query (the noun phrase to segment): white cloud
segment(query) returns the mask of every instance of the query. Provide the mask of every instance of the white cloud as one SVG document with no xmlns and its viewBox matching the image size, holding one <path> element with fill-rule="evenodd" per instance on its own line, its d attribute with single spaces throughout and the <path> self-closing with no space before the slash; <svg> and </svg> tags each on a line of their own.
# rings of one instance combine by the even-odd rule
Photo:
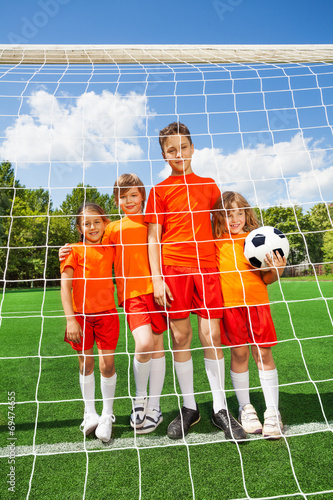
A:
<svg viewBox="0 0 333 500">
<path fill-rule="evenodd" d="M 272 146 L 260 144 L 253 148 L 247 148 L 225 155 L 222 149 L 214 148 L 204 148 L 200 150 L 195 150 L 192 163 L 193 171 L 202 177 L 211 177 L 220 185 L 222 190 L 231 190 L 240 191 L 251 203 L 266 206 L 278 204 L 303 203 L 321 201 L 321 196 L 318 186 L 319 182 L 324 200 L 333 200 L 333 155 L 320 147 L 320 141 L 314 142 L 312 138 L 303 139 L 299 132 L 288 142 L 280 142 Z M 159 177 L 165 179 L 170 173 L 170 168 L 167 164 L 160 173 Z"/>
<path fill-rule="evenodd" d="M 146 97 L 133 93 L 123 96 L 115 95 L 105 90 L 100 95 L 90 92 L 82 95 L 76 99 L 70 98 L 66 99 L 57 98 L 43 90 L 39 90 L 28 99 L 29 113 L 20 115 L 16 120 L 13 126 L 7 128 L 5 132 L 5 138 L 0 148 L 1 157 L 9 161 L 31 162 L 38 161 L 56 161 L 67 162 L 83 160 L 87 162 L 94 161 L 126 161 L 130 159 L 139 159 L 144 155 L 138 141 L 137 137 L 144 128 L 146 114 L 152 114 L 146 107 Z"/>
</svg>

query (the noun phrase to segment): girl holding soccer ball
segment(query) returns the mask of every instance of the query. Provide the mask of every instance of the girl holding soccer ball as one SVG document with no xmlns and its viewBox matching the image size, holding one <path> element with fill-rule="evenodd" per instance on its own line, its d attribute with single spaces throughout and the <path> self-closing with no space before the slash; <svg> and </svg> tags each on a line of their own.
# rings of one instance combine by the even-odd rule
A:
<svg viewBox="0 0 333 500">
<path fill-rule="evenodd" d="M 271 348 L 278 342 L 270 310 L 267 285 L 273 283 L 281 276 L 286 265 L 286 259 L 277 252 L 273 256 L 266 254 L 265 262 L 269 267 L 264 271 L 253 268 L 244 256 L 244 242 L 248 233 L 259 226 L 255 213 L 243 196 L 235 192 L 223 192 L 222 198 L 216 203 L 213 215 L 216 254 L 224 303 L 223 318 L 221 322 L 221 340 L 223 345 L 231 346 L 231 378 L 239 404 L 239 421 L 247 433 L 260 434 L 268 438 L 277 439 L 281 437 L 283 426 L 278 406 L 279 402 L 278 375 Z M 248 365 L 250 352 L 249 345 L 258 368 L 260 381 L 266 405 L 263 427 L 259 420 L 256 411 L 250 402 Z"/>
</svg>

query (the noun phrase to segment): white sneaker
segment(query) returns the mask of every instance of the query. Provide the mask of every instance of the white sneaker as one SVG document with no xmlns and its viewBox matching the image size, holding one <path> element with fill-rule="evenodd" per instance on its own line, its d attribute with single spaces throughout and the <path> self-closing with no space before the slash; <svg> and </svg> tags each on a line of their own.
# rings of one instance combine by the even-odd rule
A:
<svg viewBox="0 0 333 500">
<path fill-rule="evenodd" d="M 137 429 L 143 427 L 143 426 L 145 422 L 147 403 L 147 398 L 145 397 L 138 397 L 133 399 L 133 409 L 131 413 L 130 420 L 130 424 L 132 428 L 136 428 Z"/>
<path fill-rule="evenodd" d="M 111 438 L 112 430 L 112 423 L 114 423 L 116 419 L 114 415 L 108 415 L 104 416 L 101 416 L 96 431 L 95 429 L 95 434 L 97 438 L 104 442 L 109 442 Z"/>
<path fill-rule="evenodd" d="M 98 426 L 100 417 L 97 413 L 85 413 L 84 415 L 84 419 L 80 426 L 80 430 L 82 431 L 85 436 L 87 436 L 93 432 L 96 428 Z"/>
<path fill-rule="evenodd" d="M 280 414 L 278 410 L 272 409 L 267 409 L 264 414 L 263 436 L 272 439 L 277 439 L 281 438 L 282 434 L 283 426 Z"/>
<path fill-rule="evenodd" d="M 255 408 L 251 404 L 243 405 L 243 408 L 239 411 L 239 415 L 238 420 L 241 424 L 245 431 L 250 434 L 258 434 L 262 433 L 262 425 L 258 418 Z"/>
<path fill-rule="evenodd" d="M 157 428 L 159 424 L 163 422 L 163 416 L 160 410 L 152 409 L 148 409 L 146 415 L 145 421 L 143 426 L 135 431 L 138 434 L 147 434 L 153 432 Z"/>
</svg>

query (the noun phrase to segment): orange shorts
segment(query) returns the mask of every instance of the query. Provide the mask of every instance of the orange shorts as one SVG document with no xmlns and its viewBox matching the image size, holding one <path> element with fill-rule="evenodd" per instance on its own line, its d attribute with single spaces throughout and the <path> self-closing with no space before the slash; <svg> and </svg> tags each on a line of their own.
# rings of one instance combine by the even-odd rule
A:
<svg viewBox="0 0 333 500">
<path fill-rule="evenodd" d="M 80 343 L 75 343 L 67 339 L 67 335 L 65 332 L 65 338 L 64 340 L 70 344 L 75 351 L 85 351 L 90 349 L 94 346 L 94 340 L 99 350 L 115 350 L 116 348 L 119 336 L 119 321 L 118 314 L 116 309 L 106 311 L 95 314 L 87 314 L 83 315 L 75 312 L 75 318 L 82 328 L 83 336 Z"/>
<path fill-rule="evenodd" d="M 175 266 L 169 266 L 162 265 L 162 271 L 166 283 L 169 287 L 174 299 L 170 308 L 166 309 L 171 319 L 182 319 L 187 318 L 191 312 L 206 319 L 213 318 L 221 318 L 223 314 L 222 309 L 222 297 L 218 271 L 217 268 L 190 268 Z"/>
<path fill-rule="evenodd" d="M 270 347 L 277 344 L 277 338 L 275 329 L 271 314 L 269 305 L 256 306 L 233 308 L 228 308 L 224 309 L 224 313 L 221 322 L 221 342 L 223 345 L 232 346 L 242 345 L 247 343 L 252 344 L 256 344 L 262 347 Z"/>
<path fill-rule="evenodd" d="M 152 329 L 155 334 L 160 334 L 167 330 L 167 323 L 165 317 L 163 317 L 154 300 L 153 293 L 124 300 L 124 309 L 127 314 L 127 319 L 131 333 L 137 328 L 144 325 L 151 324 Z"/>
</svg>

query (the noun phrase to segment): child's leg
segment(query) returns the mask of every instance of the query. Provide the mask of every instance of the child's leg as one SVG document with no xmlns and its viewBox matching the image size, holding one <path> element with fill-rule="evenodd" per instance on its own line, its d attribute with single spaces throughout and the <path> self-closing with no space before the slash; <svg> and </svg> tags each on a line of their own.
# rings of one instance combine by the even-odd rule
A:
<svg viewBox="0 0 333 500">
<path fill-rule="evenodd" d="M 197 406 L 195 401 L 193 383 L 193 364 L 190 350 L 192 338 L 192 329 L 189 317 L 182 319 L 170 319 L 170 326 L 173 343 L 173 352 L 175 369 L 178 380 L 183 398 L 183 406 L 189 409 L 196 410 Z"/>
<path fill-rule="evenodd" d="M 113 407 L 116 385 L 116 380 L 117 376 L 115 371 L 114 356 L 115 350 L 106 350 L 98 349 L 99 357 L 99 365 L 101 376 L 101 389 L 103 401 L 103 407 L 102 416 L 113 415 Z"/>
<path fill-rule="evenodd" d="M 279 400 L 278 374 L 275 365 L 271 349 L 270 347 L 265 348 L 257 346 L 252 346 L 252 353 L 258 367 L 260 381 L 262 387 L 266 405 L 266 410 L 264 414 L 264 420 L 263 433 L 264 437 L 275 439 L 281 438 L 283 426 L 280 414 L 278 408 Z"/>
<path fill-rule="evenodd" d="M 165 358 L 163 338 L 163 334 L 153 334 L 154 346 L 154 353 L 152 357 L 150 370 L 149 381 L 149 398 L 148 405 L 147 409 L 151 409 L 160 410 L 160 398 L 162 391 L 164 383 L 165 373 Z"/>
<path fill-rule="evenodd" d="M 260 380 L 264 396 L 267 409 L 278 409 L 279 399 L 278 376 L 273 357 L 272 352 L 270 347 L 266 347 L 252 346 L 252 354 L 256 362 L 258 368 Z"/>
<path fill-rule="evenodd" d="M 95 432 L 96 437 L 105 442 L 109 442 L 111 437 L 112 429 L 112 424 L 115 420 L 113 413 L 113 407 L 116 385 L 116 380 L 117 376 L 115 371 L 114 360 L 114 356 L 115 350 L 110 350 L 98 349 L 99 355 L 99 365 L 101 376 L 101 389 L 103 401 L 103 409 L 101 418 Z"/>
<path fill-rule="evenodd" d="M 219 412 L 222 409 L 226 409 L 226 404 L 224 388 L 225 382 L 225 370 L 223 352 L 221 347 L 220 326 L 220 319 L 208 319 L 198 316 L 199 336 L 202 345 L 204 349 L 205 366 L 213 397 L 213 409 L 215 414 Z"/>
<path fill-rule="evenodd" d="M 245 405 L 250 404 L 249 383 L 249 373 L 248 369 L 249 355 L 249 348 L 246 344 L 245 346 L 235 347 L 231 347 L 231 366 L 230 373 L 232 382 L 239 405 L 240 411 Z"/>
<path fill-rule="evenodd" d="M 84 401 L 85 409 L 85 414 L 96 414 L 95 405 L 95 386 L 94 367 L 94 363 L 93 348 L 90 349 L 83 352 L 78 350 L 78 356 L 80 375 L 80 384 L 82 396 Z"/>
<path fill-rule="evenodd" d="M 151 364 L 151 360 L 154 349 L 154 342 L 152 330 L 150 323 L 137 328 L 132 332 L 135 342 L 135 356 L 133 364 L 133 368 L 136 385 L 136 397 L 147 397 L 147 388 Z"/>
<path fill-rule="evenodd" d="M 165 357 L 163 339 L 163 334 L 153 334 L 154 346 L 154 352 L 151 361 L 149 380 L 149 398 L 146 411 L 144 425 L 136 429 L 137 434 L 147 434 L 155 431 L 158 426 L 163 422 L 163 416 L 160 407 L 160 398 L 163 387 L 165 375 Z"/>
</svg>

